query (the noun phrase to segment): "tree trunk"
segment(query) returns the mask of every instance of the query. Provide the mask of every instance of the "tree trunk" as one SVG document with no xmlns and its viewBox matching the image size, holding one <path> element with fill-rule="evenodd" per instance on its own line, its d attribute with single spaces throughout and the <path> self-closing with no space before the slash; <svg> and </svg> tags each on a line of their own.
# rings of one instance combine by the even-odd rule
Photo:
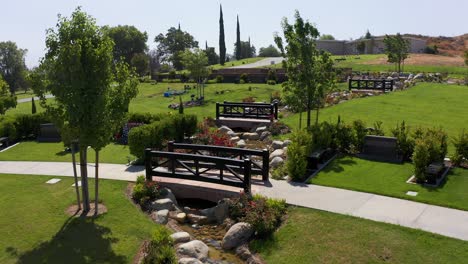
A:
<svg viewBox="0 0 468 264">
<path fill-rule="evenodd" d="M 320 107 L 318 105 L 316 111 L 316 116 L 315 125 L 318 125 L 319 119 L 319 111 Z"/>
<path fill-rule="evenodd" d="M 99 164 L 99 151 L 96 150 L 95 153 L 95 216 L 99 215 L 98 214 L 98 206 L 99 200 L 98 193 L 98 189 L 99 183 L 98 185 L 99 176 L 99 172 L 98 168 Z"/>
<path fill-rule="evenodd" d="M 299 129 L 302 129 L 302 111 L 300 111 L 299 114 Z"/>
<path fill-rule="evenodd" d="M 89 191 L 88 184 L 87 163 L 87 146 L 80 146 L 80 170 L 81 176 L 82 186 L 83 208 L 83 212 L 86 214 L 90 209 Z"/>
<path fill-rule="evenodd" d="M 72 142 L 71 146 L 72 150 L 72 160 L 74 177 L 75 187 L 77 198 L 78 210 L 81 210 L 81 202 L 79 188 L 78 183 L 78 179 L 76 165 L 76 157 L 75 155 L 77 147 L 77 143 L 76 142 Z"/>
<path fill-rule="evenodd" d="M 307 128 L 309 128 L 311 124 L 311 110 L 312 110 L 310 106 L 310 104 L 308 104 L 307 109 Z"/>
</svg>

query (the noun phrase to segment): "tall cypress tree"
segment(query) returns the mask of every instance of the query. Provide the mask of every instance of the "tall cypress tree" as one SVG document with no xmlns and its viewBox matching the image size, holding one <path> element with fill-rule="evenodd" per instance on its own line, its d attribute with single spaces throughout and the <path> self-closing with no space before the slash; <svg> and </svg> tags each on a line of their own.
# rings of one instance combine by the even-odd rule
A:
<svg viewBox="0 0 468 264">
<path fill-rule="evenodd" d="M 240 60 L 242 57 L 241 48 L 240 31 L 239 18 L 237 14 L 237 28 L 236 35 L 237 33 L 236 40 L 235 55 L 237 60 Z"/>
<path fill-rule="evenodd" d="M 220 29 L 219 38 L 219 46 L 220 60 L 220 64 L 223 65 L 224 65 L 226 58 L 226 49 L 225 42 L 224 25 L 222 7 L 222 5 L 220 5 L 220 14 L 219 25 Z"/>
</svg>

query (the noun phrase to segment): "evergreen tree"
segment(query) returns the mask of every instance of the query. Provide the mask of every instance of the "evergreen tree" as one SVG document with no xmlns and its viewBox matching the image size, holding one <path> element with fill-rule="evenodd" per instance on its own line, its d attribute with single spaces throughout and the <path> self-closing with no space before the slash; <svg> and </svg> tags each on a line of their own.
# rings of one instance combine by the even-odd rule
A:
<svg viewBox="0 0 468 264">
<path fill-rule="evenodd" d="M 220 14 L 219 25 L 220 29 L 219 38 L 219 48 L 220 56 L 219 54 L 220 59 L 219 63 L 223 66 L 226 60 L 226 49 L 225 42 L 224 27 L 223 14 L 222 10 L 222 6 L 220 4 Z"/>
<path fill-rule="evenodd" d="M 240 32 L 239 18 L 237 15 L 237 26 L 236 37 L 235 52 L 235 56 L 237 60 L 240 60 L 242 57 L 242 52 L 241 54 L 242 49 L 241 47 Z"/>
<path fill-rule="evenodd" d="M 32 114 L 35 114 L 37 111 L 34 99 L 34 97 L 32 97 Z"/>
</svg>

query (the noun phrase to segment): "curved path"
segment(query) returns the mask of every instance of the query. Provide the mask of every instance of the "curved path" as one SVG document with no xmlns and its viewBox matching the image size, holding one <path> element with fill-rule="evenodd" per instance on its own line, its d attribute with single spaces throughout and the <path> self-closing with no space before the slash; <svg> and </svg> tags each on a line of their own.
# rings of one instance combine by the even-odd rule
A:
<svg viewBox="0 0 468 264">
<path fill-rule="evenodd" d="M 270 180 L 266 185 L 252 185 L 252 191 L 269 197 L 286 199 L 289 204 L 360 217 L 372 220 L 394 224 L 422 230 L 468 241 L 468 211 L 457 210 L 448 208 L 372 194 L 322 186 L 297 183 L 290 183 L 283 181 Z M 71 162 L 36 162 L 0 161 L 0 173 L 7 174 L 24 174 L 62 176 L 73 176 Z M 117 164 L 100 164 L 100 178 L 116 180 L 135 181 L 137 176 L 145 173 L 144 166 L 129 166 Z M 94 164 L 89 164 L 89 176 L 94 178 Z M 190 182 L 183 179 L 184 183 Z M 193 182 L 199 185 L 201 182 Z"/>
<path fill-rule="evenodd" d="M 282 62 L 285 59 L 281 57 L 268 57 L 253 63 L 230 67 L 228 67 L 232 69 L 241 68 L 256 68 L 265 66 L 269 66 L 273 64 L 277 64 Z"/>
<path fill-rule="evenodd" d="M 29 98 L 22 98 L 24 99 L 19 99 L 18 98 L 17 103 L 22 103 L 29 102 L 33 99 Z M 45 94 L 45 98 L 54 98 L 55 96 L 51 94 L 47 94 L 46 96 Z M 40 100 L 40 98 L 38 97 L 34 97 L 34 100 Z"/>
</svg>

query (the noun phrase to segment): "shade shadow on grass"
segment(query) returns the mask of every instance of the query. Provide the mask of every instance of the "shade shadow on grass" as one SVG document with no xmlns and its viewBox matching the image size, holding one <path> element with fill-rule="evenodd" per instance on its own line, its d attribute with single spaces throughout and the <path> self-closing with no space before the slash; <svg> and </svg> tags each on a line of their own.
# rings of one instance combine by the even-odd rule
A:
<svg viewBox="0 0 468 264">
<path fill-rule="evenodd" d="M 40 244 L 32 250 L 20 253 L 14 248 L 7 248 L 7 252 L 11 255 L 16 256 L 19 264 L 40 263 L 65 263 L 69 264 L 74 263 L 128 263 L 125 256 L 115 254 L 112 249 L 112 244 L 118 241 L 116 238 L 112 238 L 112 233 L 109 228 L 98 225 L 91 219 L 76 218 L 72 217 L 67 220 L 59 231 L 50 240 Z"/>
<path fill-rule="evenodd" d="M 344 159 L 341 157 L 337 157 L 334 161 L 329 164 L 328 165 L 326 168 L 324 168 L 325 171 L 342 172 L 344 171 L 344 167 L 357 164 L 357 162 L 352 159 Z"/>
</svg>

